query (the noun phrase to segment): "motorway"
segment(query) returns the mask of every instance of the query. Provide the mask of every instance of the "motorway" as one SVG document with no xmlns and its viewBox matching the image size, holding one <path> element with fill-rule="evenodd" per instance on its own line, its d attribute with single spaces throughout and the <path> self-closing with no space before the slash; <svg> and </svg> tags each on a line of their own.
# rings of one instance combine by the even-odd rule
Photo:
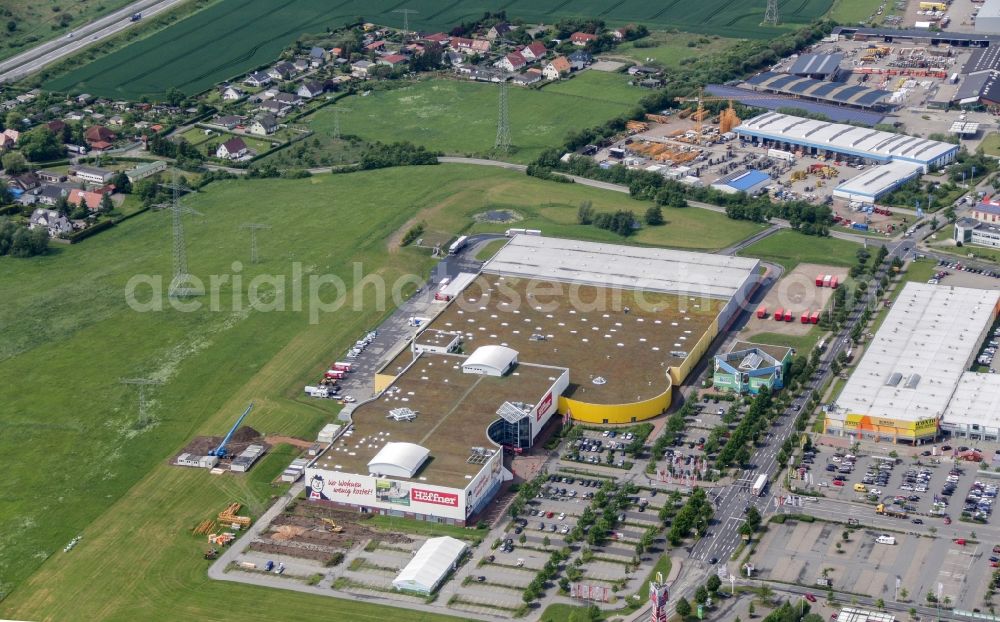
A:
<svg viewBox="0 0 1000 622">
<path fill-rule="evenodd" d="M 131 17 L 134 13 L 141 12 L 144 20 L 179 4 L 185 0 L 139 0 L 119 10 L 98 19 L 54 40 L 48 41 L 20 54 L 0 62 L 0 83 L 19 80 L 86 47 L 112 36 L 139 22 L 132 22 Z"/>
</svg>

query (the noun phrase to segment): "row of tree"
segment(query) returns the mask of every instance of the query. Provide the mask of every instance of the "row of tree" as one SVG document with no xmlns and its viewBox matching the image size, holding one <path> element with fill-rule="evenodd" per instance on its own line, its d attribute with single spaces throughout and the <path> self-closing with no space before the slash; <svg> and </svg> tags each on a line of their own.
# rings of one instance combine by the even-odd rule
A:
<svg viewBox="0 0 1000 622">
<path fill-rule="evenodd" d="M 723 469 L 733 465 L 744 464 L 750 461 L 751 455 L 749 445 L 758 441 L 769 424 L 768 415 L 771 405 L 771 393 L 762 388 L 750 403 L 746 416 L 742 418 L 721 449 L 716 461 L 717 467 Z"/>
</svg>

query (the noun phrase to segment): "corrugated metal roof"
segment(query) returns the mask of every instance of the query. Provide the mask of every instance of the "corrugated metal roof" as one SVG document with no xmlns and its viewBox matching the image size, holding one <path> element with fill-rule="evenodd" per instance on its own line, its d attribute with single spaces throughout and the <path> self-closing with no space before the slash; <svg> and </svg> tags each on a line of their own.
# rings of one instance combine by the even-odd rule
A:
<svg viewBox="0 0 1000 622">
<path fill-rule="evenodd" d="M 832 54 L 805 54 L 799 57 L 793 64 L 788 72 L 795 74 L 824 74 L 829 75 L 836 72 L 844 58 L 844 54 L 838 53 Z"/>
</svg>

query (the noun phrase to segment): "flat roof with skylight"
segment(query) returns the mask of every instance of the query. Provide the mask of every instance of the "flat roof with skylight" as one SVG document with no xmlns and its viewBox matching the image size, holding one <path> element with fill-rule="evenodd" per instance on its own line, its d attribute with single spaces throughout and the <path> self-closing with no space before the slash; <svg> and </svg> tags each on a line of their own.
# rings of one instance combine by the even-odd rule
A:
<svg viewBox="0 0 1000 622">
<path fill-rule="evenodd" d="M 536 236 L 516 235 L 482 267 L 482 272 L 486 273 L 645 291 L 729 298 L 734 296 L 759 267 L 758 259 L 674 250 L 629 246 Z"/>
<path fill-rule="evenodd" d="M 939 286 L 921 283 L 908 283 L 900 294 L 843 390 L 830 417 L 837 418 L 852 414 L 905 422 L 939 419 L 946 411 L 963 374 L 969 367 L 995 316 L 1000 292 L 967 288 Z"/>
<path fill-rule="evenodd" d="M 945 423 L 954 426 L 977 426 L 985 430 L 1000 428 L 1000 374 L 967 372 L 962 375 L 944 416 Z"/>
</svg>

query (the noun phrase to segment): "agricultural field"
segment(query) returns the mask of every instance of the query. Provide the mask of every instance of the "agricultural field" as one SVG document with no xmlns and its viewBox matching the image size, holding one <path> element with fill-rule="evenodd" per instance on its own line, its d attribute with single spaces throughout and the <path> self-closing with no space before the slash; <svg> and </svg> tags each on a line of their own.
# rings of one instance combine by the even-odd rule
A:
<svg viewBox="0 0 1000 622">
<path fill-rule="evenodd" d="M 340 123 L 342 135 L 355 135 L 364 140 L 386 142 L 407 141 L 452 155 L 484 155 L 492 149 L 496 136 L 498 85 L 447 79 L 430 79 L 397 89 L 372 91 L 370 95 L 344 98 L 334 105 L 348 108 L 350 112 L 341 114 Z M 537 157 L 543 149 L 560 146 L 569 131 L 592 126 L 624 112 L 649 92 L 628 85 L 625 76 L 588 71 L 562 84 L 548 86 L 540 90 L 511 87 L 509 91 L 509 110 L 512 144 L 517 150 L 504 159 L 525 163 Z M 328 106 L 301 120 L 319 136 L 332 136 L 334 131 L 334 106 Z"/>
<path fill-rule="evenodd" d="M 59 37 L 79 26 L 111 13 L 130 3 L 128 0 L 55 0 L 44 3 L 34 2 L 30 0 L 4 0 L 0 14 L 4 35 L 0 40 L 0 60 L 13 56 L 42 43 Z M 11 22 L 16 25 L 13 31 L 6 25 Z"/>
<path fill-rule="evenodd" d="M 378 10 L 362 0 L 331 3 L 320 0 L 283 0 L 279 7 L 266 0 L 222 0 L 146 38 L 45 83 L 48 90 L 90 93 L 111 98 L 133 98 L 161 95 L 171 86 L 191 95 L 274 59 L 280 51 L 303 33 L 339 27 L 361 15 L 374 22 L 402 28 L 402 14 L 393 11 L 397 5 L 385 2 Z M 752 7 L 737 0 L 705 0 L 696 5 L 680 0 L 671 0 L 661 5 L 651 5 L 643 0 L 587 0 L 571 3 L 560 0 L 516 0 L 507 3 L 494 0 L 415 0 L 406 6 L 418 12 L 410 19 L 409 28 L 428 31 L 445 30 L 457 24 L 503 8 L 511 19 L 519 18 L 531 23 L 551 23 L 565 17 L 600 17 L 611 25 L 638 22 L 653 28 L 672 28 L 729 37 L 767 39 L 815 20 L 827 12 L 832 0 L 792 0 L 781 4 L 782 25 L 770 28 L 761 27 L 765 2 L 754 2 Z M 265 20 L 269 27 L 258 27 Z"/>
<path fill-rule="evenodd" d="M 861 21 L 867 20 L 877 10 L 881 3 L 881 0 L 834 0 L 833 5 L 830 10 L 829 18 L 842 24 L 853 25 Z"/>
<path fill-rule="evenodd" d="M 722 37 L 673 32 L 654 31 L 648 37 L 635 41 L 623 43 L 613 50 L 608 56 L 643 64 L 656 64 L 668 70 L 677 70 L 685 63 L 704 56 L 722 51 L 732 45 L 736 41 Z"/>
<path fill-rule="evenodd" d="M 76 246 L 54 248 L 48 256 L 29 260 L 0 258 L 0 373 L 19 382 L 0 384 L 0 418 L 5 430 L 0 445 L 7 469 L 0 487 L 0 616 L 20 619 L 169 620 L 188 618 L 256 620 L 328 615 L 330 600 L 207 580 L 203 540 L 190 535 L 190 529 L 232 501 L 240 501 L 256 516 L 282 488 L 268 483 L 289 455 L 263 462 L 248 477 L 210 476 L 205 472 L 168 466 L 165 461 L 194 434 L 222 434 L 250 401 L 256 406 L 245 423 L 266 435 L 311 436 L 337 413 L 335 404 L 302 398 L 300 389 L 365 330 L 377 324 L 393 305 L 376 305 L 374 288 L 352 291 L 354 261 L 367 273 L 377 272 L 390 282 L 405 274 L 425 275 L 433 264 L 426 249 L 398 248 L 396 241 L 417 220 L 438 231 L 497 230 L 505 225 L 473 223 L 471 217 L 484 209 L 509 208 L 549 234 L 621 239 L 593 227 L 569 224 L 581 200 L 592 200 L 597 210 L 647 207 L 618 193 L 538 180 L 498 168 L 445 165 L 410 167 L 292 180 L 234 180 L 214 183 L 184 201 L 204 216 L 185 216 L 189 267 L 195 276 L 229 275 L 216 298 L 205 296 L 199 309 L 181 312 L 165 301 L 164 311 L 133 310 L 126 302 L 126 284 L 135 275 L 171 275 L 170 215 L 161 211 L 141 215 Z M 720 247 L 744 237 L 744 225 L 713 213 L 690 209 L 666 210 L 669 224 L 657 229 L 657 240 L 691 248 L 700 227 L 713 227 Z M 337 275 L 349 285 L 345 308 L 309 317 L 308 275 Z M 165 384 L 150 390 L 149 425 L 138 424 L 136 392 L 118 381 L 134 377 L 161 379 Z M 248 264 L 248 235 L 237 226 L 248 219 L 273 226 L 258 237 L 262 263 Z M 352 621 L 387 617 L 386 609 L 337 600 L 338 609 Z M 250 308 L 246 287 L 260 274 L 286 282 L 266 281 L 259 296 L 275 309 Z M 290 299 L 293 262 L 307 274 L 302 311 Z M 352 243 L 331 245 L 330 228 L 314 226 L 317 221 L 335 222 L 338 238 Z M 391 613 L 402 620 L 443 619 L 415 612 Z M 143 285 L 136 299 L 149 303 L 155 288 Z M 79 533 L 84 539 L 68 554 L 61 547 Z M 233 274 L 242 276 L 242 287 L 234 292 Z M 360 296 L 361 312 L 352 310 L 355 292 Z M 333 301 L 333 292 L 324 290 L 323 301 Z"/>
<path fill-rule="evenodd" d="M 746 256 L 755 257 L 782 265 L 788 273 L 799 263 L 812 263 L 836 266 L 854 266 L 857 262 L 856 252 L 861 246 L 852 242 L 830 237 L 807 236 L 796 232 L 783 230 L 766 238 L 744 249 L 740 254 Z"/>
</svg>

